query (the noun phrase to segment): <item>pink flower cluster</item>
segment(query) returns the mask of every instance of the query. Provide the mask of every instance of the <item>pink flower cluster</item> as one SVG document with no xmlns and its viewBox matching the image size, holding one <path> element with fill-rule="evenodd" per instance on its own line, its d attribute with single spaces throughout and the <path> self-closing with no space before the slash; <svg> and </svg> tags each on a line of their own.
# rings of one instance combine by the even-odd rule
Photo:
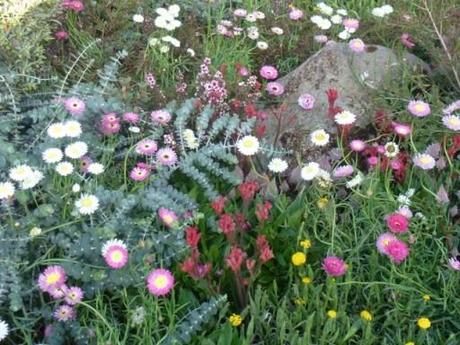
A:
<svg viewBox="0 0 460 345">
<path fill-rule="evenodd" d="M 63 8 L 77 12 L 82 12 L 85 8 L 85 6 L 82 1 L 78 0 L 63 0 L 63 1 L 61 4 Z"/>
<path fill-rule="evenodd" d="M 394 235 L 390 233 L 384 233 L 378 237 L 376 244 L 378 251 L 383 254 L 389 257 L 391 261 L 397 264 L 402 263 L 406 259 L 409 254 L 409 249 L 406 243 L 398 238 Z"/>
<path fill-rule="evenodd" d="M 100 128 L 101 132 L 105 135 L 109 135 L 118 133 L 120 131 L 121 127 L 120 120 L 116 114 L 114 113 L 104 114 L 101 120 Z"/>
</svg>

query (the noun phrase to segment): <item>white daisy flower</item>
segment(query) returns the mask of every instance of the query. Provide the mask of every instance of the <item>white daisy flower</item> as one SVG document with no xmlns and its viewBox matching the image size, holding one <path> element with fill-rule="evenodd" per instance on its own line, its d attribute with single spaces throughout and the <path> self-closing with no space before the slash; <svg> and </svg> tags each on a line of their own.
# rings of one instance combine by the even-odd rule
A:
<svg viewBox="0 0 460 345">
<path fill-rule="evenodd" d="M 9 326 L 6 322 L 1 319 L 0 320 L 0 341 L 4 340 L 8 335 L 9 333 Z"/>
<path fill-rule="evenodd" d="M 13 180 L 19 182 L 24 180 L 32 174 L 33 172 L 32 168 L 30 166 L 23 164 L 24 165 L 19 165 L 9 170 L 9 177 Z"/>
<path fill-rule="evenodd" d="M 134 133 L 140 133 L 140 131 L 141 131 L 139 127 L 135 126 L 131 126 L 127 129 L 131 132 Z"/>
<path fill-rule="evenodd" d="M 250 39 L 255 40 L 259 38 L 259 32 L 257 28 L 258 27 L 249 27 L 247 30 L 247 34 Z"/>
<path fill-rule="evenodd" d="M 165 53 L 169 52 L 170 48 L 170 47 L 166 45 L 162 45 L 159 50 L 161 53 Z"/>
<path fill-rule="evenodd" d="M 347 16 L 348 14 L 347 10 L 343 9 L 339 9 L 335 12 L 338 14 L 342 16 Z"/>
<path fill-rule="evenodd" d="M 386 15 L 390 14 L 394 12 L 394 8 L 390 5 L 386 4 L 388 5 L 385 5 L 381 6 L 381 8 L 385 15 Z"/>
<path fill-rule="evenodd" d="M 359 185 L 363 182 L 363 176 L 361 172 L 358 172 L 358 173 L 354 178 L 350 180 L 346 183 L 346 187 L 351 189 Z"/>
<path fill-rule="evenodd" d="M 43 151 L 42 156 L 43 160 L 47 163 L 49 164 L 56 163 L 61 161 L 63 157 L 63 155 L 62 151 L 58 148 L 50 148 Z"/>
<path fill-rule="evenodd" d="M 385 144 L 384 149 L 385 147 L 385 151 L 384 155 L 387 157 L 392 158 L 397 156 L 400 150 L 399 151 L 399 147 L 396 143 L 392 142 L 389 142 Z"/>
<path fill-rule="evenodd" d="M 318 4 L 317 3 L 317 7 L 319 11 L 323 14 L 330 16 L 332 15 L 334 11 L 332 7 L 329 6 L 323 2 L 322 2 Z"/>
<path fill-rule="evenodd" d="M 256 45 L 258 49 L 262 50 L 266 50 L 268 48 L 268 44 L 266 42 L 262 41 L 258 41 Z"/>
<path fill-rule="evenodd" d="M 253 11 L 254 16 L 258 19 L 265 19 L 265 14 L 263 12 L 259 11 L 255 11 L 254 13 Z"/>
<path fill-rule="evenodd" d="M 71 138 L 79 137 L 82 133 L 82 131 L 81 124 L 77 121 L 72 120 L 70 121 L 65 122 L 64 126 L 65 134 L 68 137 L 73 137 Z"/>
<path fill-rule="evenodd" d="M 376 17 L 383 18 L 386 14 L 385 10 L 381 7 L 377 7 L 377 8 L 372 9 L 371 14 L 372 12 L 372 15 Z"/>
<path fill-rule="evenodd" d="M 268 167 L 268 169 L 273 172 L 276 173 L 281 173 L 285 171 L 288 167 L 288 163 L 286 161 L 279 158 L 274 158 L 269 162 Z"/>
<path fill-rule="evenodd" d="M 342 16 L 341 16 L 337 14 L 335 15 L 333 15 L 330 19 L 333 24 L 341 24 L 342 22 Z"/>
<path fill-rule="evenodd" d="M 102 164 L 95 162 L 94 163 L 90 163 L 87 169 L 89 173 L 93 174 L 94 175 L 98 175 L 103 173 L 104 171 L 104 167 Z"/>
<path fill-rule="evenodd" d="M 135 23 L 143 23 L 144 21 L 144 16 L 140 14 L 134 14 L 132 18 Z"/>
<path fill-rule="evenodd" d="M 72 187 L 72 192 L 77 193 L 81 190 L 81 186 L 77 183 L 75 183 Z"/>
<path fill-rule="evenodd" d="M 54 123 L 48 127 L 47 132 L 48 136 L 54 139 L 58 139 L 63 138 L 66 136 L 66 132 L 65 127 L 63 123 Z"/>
<path fill-rule="evenodd" d="M 69 162 L 63 161 L 65 162 L 61 162 L 56 165 L 55 169 L 58 174 L 62 176 L 66 176 L 71 175 L 74 170 L 74 169 L 73 165 Z"/>
<path fill-rule="evenodd" d="M 271 30 L 274 34 L 278 35 L 282 35 L 284 32 L 282 28 L 278 27 L 272 27 Z"/>
<path fill-rule="evenodd" d="M 255 14 L 254 13 L 250 13 L 246 15 L 245 20 L 249 22 L 256 22 L 257 20 L 257 18 Z"/>
<path fill-rule="evenodd" d="M 80 214 L 86 215 L 93 214 L 99 207 L 99 199 L 94 195 L 87 194 L 83 194 L 75 203 L 75 205 L 78 210 Z"/>
<path fill-rule="evenodd" d="M 80 141 L 68 145 L 65 149 L 65 155 L 73 159 L 78 159 L 82 157 L 88 152 L 88 148 L 87 144 L 81 141 Z"/>
<path fill-rule="evenodd" d="M 327 30 L 331 28 L 332 24 L 330 20 L 324 18 L 322 21 L 317 24 L 318 27 L 323 30 Z"/>
<path fill-rule="evenodd" d="M 44 177 L 44 176 L 41 172 L 37 170 L 33 170 L 31 176 L 30 174 L 27 178 L 22 181 L 21 182 L 21 189 L 26 190 L 26 189 L 30 189 L 36 186 Z"/>
<path fill-rule="evenodd" d="M 320 172 L 320 168 L 318 163 L 314 162 L 311 162 L 309 163 L 301 169 L 301 178 L 307 181 L 310 181 L 314 179 Z"/>
<path fill-rule="evenodd" d="M 195 51 L 191 48 L 188 48 L 186 51 L 186 53 L 190 55 L 192 57 L 196 56 L 195 55 Z"/>
<path fill-rule="evenodd" d="M 328 144 L 329 142 L 330 136 L 325 130 L 321 129 L 313 131 L 310 135 L 310 138 L 313 144 L 317 146 L 324 146 Z"/>
<path fill-rule="evenodd" d="M 171 36 L 165 36 L 160 39 L 163 41 L 169 43 L 175 47 L 180 47 L 181 43 L 180 41 L 175 38 Z"/>
<path fill-rule="evenodd" d="M 13 183 L 9 182 L 1 182 L 0 185 L 0 199 L 7 199 L 13 196 L 15 191 L 15 187 Z M 0 339 L 1 341 L 1 337 Z"/>
<path fill-rule="evenodd" d="M 350 112 L 345 110 L 335 115 L 335 122 L 340 125 L 349 125 L 353 124 L 356 120 L 356 115 Z"/>
<path fill-rule="evenodd" d="M 341 32 L 338 35 L 339 38 L 343 40 L 346 40 L 350 38 L 351 36 L 351 32 L 350 34 L 349 30 L 345 30 Z"/>
<path fill-rule="evenodd" d="M 236 144 L 238 151 L 242 154 L 246 156 L 251 156 L 258 152 L 259 148 L 259 141 L 256 137 L 249 135 L 238 140 Z"/>
<path fill-rule="evenodd" d="M 456 115 L 447 115 L 442 118 L 442 120 L 443 124 L 449 129 L 455 131 L 460 131 L 460 117 Z"/>
</svg>

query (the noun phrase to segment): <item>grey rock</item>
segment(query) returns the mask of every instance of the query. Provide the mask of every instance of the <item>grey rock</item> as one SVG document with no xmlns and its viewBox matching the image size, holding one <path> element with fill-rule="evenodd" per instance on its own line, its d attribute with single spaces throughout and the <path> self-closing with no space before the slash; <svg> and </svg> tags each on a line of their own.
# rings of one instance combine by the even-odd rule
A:
<svg viewBox="0 0 460 345">
<path fill-rule="evenodd" d="M 278 126 L 272 115 L 269 119 L 267 128 L 268 138 L 279 137 L 285 146 L 298 152 L 307 152 L 313 149 L 308 140 L 308 134 L 313 130 L 322 128 L 331 133 L 336 133 L 336 127 L 333 121 L 327 117 L 328 105 L 326 90 L 334 87 L 338 92 L 339 96 L 336 105 L 355 114 L 357 118 L 356 126 L 365 127 L 370 124 L 374 117 L 375 109 L 372 105 L 372 96 L 375 91 L 388 80 L 397 80 L 401 75 L 401 68 L 430 72 L 429 66 L 414 55 L 406 53 L 402 57 L 398 57 L 394 51 L 386 47 L 375 45 L 369 45 L 363 53 L 355 53 L 344 43 L 333 43 L 326 46 L 297 68 L 279 80 L 285 87 L 284 101 L 288 104 L 287 110 L 283 111 L 285 124 L 281 129 L 281 135 L 275 135 Z M 304 93 L 308 93 L 315 97 L 315 107 L 311 110 L 304 110 L 297 103 L 298 97 Z"/>
</svg>

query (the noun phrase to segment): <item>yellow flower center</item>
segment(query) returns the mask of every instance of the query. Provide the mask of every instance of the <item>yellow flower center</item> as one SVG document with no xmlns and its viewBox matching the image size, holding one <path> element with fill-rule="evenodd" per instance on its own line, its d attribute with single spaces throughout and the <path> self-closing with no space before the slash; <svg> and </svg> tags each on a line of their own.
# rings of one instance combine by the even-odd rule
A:
<svg viewBox="0 0 460 345">
<path fill-rule="evenodd" d="M 167 285 L 168 281 L 166 277 L 162 276 L 160 276 L 156 278 L 155 277 L 154 284 L 157 288 L 163 288 Z"/>
<path fill-rule="evenodd" d="M 111 254 L 111 258 L 113 262 L 117 263 L 121 261 L 122 261 L 123 257 L 123 253 L 122 255 L 121 251 L 117 250 L 115 251 Z"/>
<path fill-rule="evenodd" d="M 85 198 L 81 200 L 81 205 L 84 207 L 91 207 L 93 205 L 93 201 L 89 198 Z"/>
<path fill-rule="evenodd" d="M 244 140 L 243 143 L 242 142 L 244 148 L 252 148 L 254 146 L 252 141 L 250 140 Z"/>
<path fill-rule="evenodd" d="M 55 272 L 50 274 L 49 274 L 46 279 L 47 284 L 51 285 L 54 284 L 59 281 L 60 277 L 60 274 Z"/>
<path fill-rule="evenodd" d="M 420 162 L 423 164 L 427 164 L 431 162 L 430 158 L 425 156 L 424 156 L 420 158 Z"/>
<path fill-rule="evenodd" d="M 414 107 L 417 112 L 421 112 L 425 110 L 425 106 L 423 104 L 419 103 L 414 106 L 416 107 Z"/>
<path fill-rule="evenodd" d="M 164 217 L 163 215 L 163 220 L 166 224 L 170 224 L 174 222 L 174 218 L 170 215 L 165 215 Z"/>
</svg>

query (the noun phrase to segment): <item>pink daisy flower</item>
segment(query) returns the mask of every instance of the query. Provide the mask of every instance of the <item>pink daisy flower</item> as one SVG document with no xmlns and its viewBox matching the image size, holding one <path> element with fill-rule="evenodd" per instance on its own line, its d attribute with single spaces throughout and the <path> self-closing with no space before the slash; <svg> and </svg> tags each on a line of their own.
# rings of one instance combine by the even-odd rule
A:
<svg viewBox="0 0 460 345">
<path fill-rule="evenodd" d="M 171 291 L 173 287 L 175 282 L 174 277 L 170 271 L 165 269 L 154 269 L 147 277 L 147 286 L 148 290 L 152 295 L 157 296 L 162 296 L 167 295 Z"/>
<path fill-rule="evenodd" d="M 345 18 L 342 23 L 346 29 L 350 32 L 355 32 L 359 27 L 359 21 L 358 19 L 350 18 Z"/>
<path fill-rule="evenodd" d="M 419 167 L 424 170 L 430 170 L 434 168 L 436 164 L 436 162 L 434 158 L 430 155 L 426 153 L 417 153 L 413 159 L 414 165 Z"/>
<path fill-rule="evenodd" d="M 172 211 L 168 209 L 161 207 L 158 211 L 158 215 L 161 220 L 167 227 L 171 227 L 177 222 L 178 218 L 178 217 L 175 212 Z"/>
<path fill-rule="evenodd" d="M 311 95 L 307 93 L 303 93 L 305 94 L 301 94 L 298 99 L 298 105 L 302 108 L 306 110 L 310 110 L 313 109 L 315 102 L 315 98 Z"/>
<path fill-rule="evenodd" d="M 61 30 L 54 33 L 54 38 L 55 36 L 56 40 L 63 41 L 68 39 L 69 37 L 69 36 L 68 32 L 64 31 L 65 30 Z"/>
<path fill-rule="evenodd" d="M 454 115 L 445 115 L 447 116 L 443 116 L 442 121 L 444 125 L 444 126 L 453 131 L 460 131 L 460 116 Z"/>
<path fill-rule="evenodd" d="M 348 268 L 346 264 L 341 258 L 334 256 L 327 256 L 323 261 L 322 267 L 325 272 L 330 276 L 337 277 L 341 276 L 345 274 Z"/>
<path fill-rule="evenodd" d="M 158 123 L 158 124 L 162 124 L 164 125 L 169 123 L 171 119 L 171 114 L 166 110 L 156 110 L 151 113 L 151 117 L 152 121 Z"/>
<path fill-rule="evenodd" d="M 392 213 L 386 217 L 386 223 L 389 229 L 394 233 L 403 233 L 407 232 L 409 225 L 409 220 L 405 217 L 399 213 Z"/>
<path fill-rule="evenodd" d="M 127 264 L 128 260 L 128 251 L 126 246 L 123 241 L 117 239 L 113 239 L 106 242 L 102 247 L 101 253 L 107 265 L 111 268 L 115 269 L 119 269 L 123 267 Z"/>
<path fill-rule="evenodd" d="M 349 145 L 350 149 L 355 152 L 360 152 L 364 150 L 367 146 L 365 142 L 362 140 L 354 139 L 356 140 L 352 140 Z"/>
<path fill-rule="evenodd" d="M 270 95 L 275 96 L 279 96 L 283 94 L 284 92 L 284 87 L 281 83 L 275 82 L 268 82 L 266 86 L 266 90 Z"/>
<path fill-rule="evenodd" d="M 124 113 L 122 117 L 123 117 L 123 120 L 129 123 L 134 124 L 140 121 L 140 115 L 136 113 L 132 112 L 126 112 L 128 113 Z"/>
<path fill-rule="evenodd" d="M 136 145 L 136 152 L 140 154 L 143 154 L 149 156 L 154 154 L 158 149 L 157 144 L 154 140 L 150 139 L 145 139 L 141 141 Z"/>
<path fill-rule="evenodd" d="M 405 260 L 406 258 L 409 254 L 409 249 L 405 242 L 402 241 L 398 239 L 395 239 L 395 240 L 388 241 L 390 242 L 386 245 L 386 253 L 392 261 L 398 264 Z"/>
<path fill-rule="evenodd" d="M 451 257 L 448 262 L 451 269 L 458 271 L 460 271 L 460 262 L 457 258 L 453 257 Z"/>
<path fill-rule="evenodd" d="M 379 162 L 379 158 L 376 156 L 371 156 L 367 158 L 367 163 L 372 167 L 376 166 Z"/>
<path fill-rule="evenodd" d="M 76 97 L 71 97 L 64 100 L 64 106 L 69 113 L 74 116 L 78 116 L 82 115 L 86 108 L 85 104 L 80 98 Z"/>
<path fill-rule="evenodd" d="M 76 12 L 82 12 L 85 8 L 85 7 L 82 1 L 78 0 L 64 0 L 62 3 L 63 8 L 75 11 Z"/>
<path fill-rule="evenodd" d="M 400 214 L 406 218 L 406 219 L 410 220 L 413 216 L 413 214 L 409 207 L 406 205 L 401 205 L 396 212 Z"/>
<path fill-rule="evenodd" d="M 336 168 L 333 173 L 333 176 L 336 178 L 341 178 L 350 176 L 353 174 L 354 170 L 353 166 L 349 165 L 345 165 Z"/>
<path fill-rule="evenodd" d="M 75 305 L 79 303 L 83 299 L 84 295 L 84 294 L 83 290 L 79 287 L 73 286 L 75 287 L 66 288 L 65 291 L 65 302 L 70 305 Z"/>
<path fill-rule="evenodd" d="M 145 181 L 150 175 L 150 170 L 139 166 L 137 166 L 133 168 L 129 174 L 129 176 L 132 180 L 137 181 Z"/>
<path fill-rule="evenodd" d="M 51 288 L 47 291 L 52 298 L 55 299 L 60 299 L 64 297 L 65 295 L 65 291 L 67 288 L 67 287 L 64 283 L 62 286 L 58 287 Z"/>
<path fill-rule="evenodd" d="M 357 38 L 358 39 L 353 39 L 349 41 L 349 45 L 350 49 L 354 52 L 359 53 L 363 52 L 365 49 L 365 45 L 363 41 L 361 39 Z"/>
<path fill-rule="evenodd" d="M 460 100 L 456 100 L 450 104 L 442 110 L 444 115 L 449 115 L 456 111 L 460 109 Z"/>
<path fill-rule="evenodd" d="M 387 245 L 392 241 L 397 239 L 393 234 L 386 232 L 388 233 L 381 234 L 378 238 L 376 242 L 376 245 L 379 252 L 386 255 L 388 254 L 387 251 Z"/>
<path fill-rule="evenodd" d="M 298 20 L 302 18 L 304 14 L 303 11 L 297 8 L 293 7 L 292 6 L 289 12 L 289 18 L 292 20 Z"/>
<path fill-rule="evenodd" d="M 55 266 L 50 266 L 45 269 L 39 276 L 38 281 L 38 285 L 40 289 L 44 292 L 48 292 L 50 290 L 55 288 L 59 288 L 63 286 L 67 279 L 66 273 L 64 269 L 60 266 L 54 265 Z"/>
<path fill-rule="evenodd" d="M 395 122 L 392 122 L 392 127 L 394 132 L 401 137 L 406 137 L 410 135 L 412 130 L 411 126 L 408 124 L 399 123 Z"/>
<path fill-rule="evenodd" d="M 428 116 L 431 112 L 430 106 L 428 103 L 418 100 L 411 100 L 409 103 L 407 108 L 410 113 L 415 116 L 420 117 L 424 117 Z"/>
<path fill-rule="evenodd" d="M 157 161 L 162 165 L 169 166 L 170 166 L 174 165 L 177 161 L 177 156 L 173 149 L 169 147 L 165 147 L 157 151 L 156 156 Z"/>
<path fill-rule="evenodd" d="M 56 320 L 63 322 L 65 322 L 75 318 L 76 317 L 76 313 L 74 308 L 68 305 L 61 305 L 54 311 L 53 315 Z"/>
<path fill-rule="evenodd" d="M 260 69 L 260 74 L 264 79 L 269 80 L 273 80 L 277 78 L 278 77 L 278 73 L 277 69 L 274 66 L 266 65 Z"/>
<path fill-rule="evenodd" d="M 94 161 L 88 156 L 84 156 L 80 158 L 80 171 L 83 173 L 87 173 L 88 171 L 88 169 L 89 165 Z"/>
</svg>

